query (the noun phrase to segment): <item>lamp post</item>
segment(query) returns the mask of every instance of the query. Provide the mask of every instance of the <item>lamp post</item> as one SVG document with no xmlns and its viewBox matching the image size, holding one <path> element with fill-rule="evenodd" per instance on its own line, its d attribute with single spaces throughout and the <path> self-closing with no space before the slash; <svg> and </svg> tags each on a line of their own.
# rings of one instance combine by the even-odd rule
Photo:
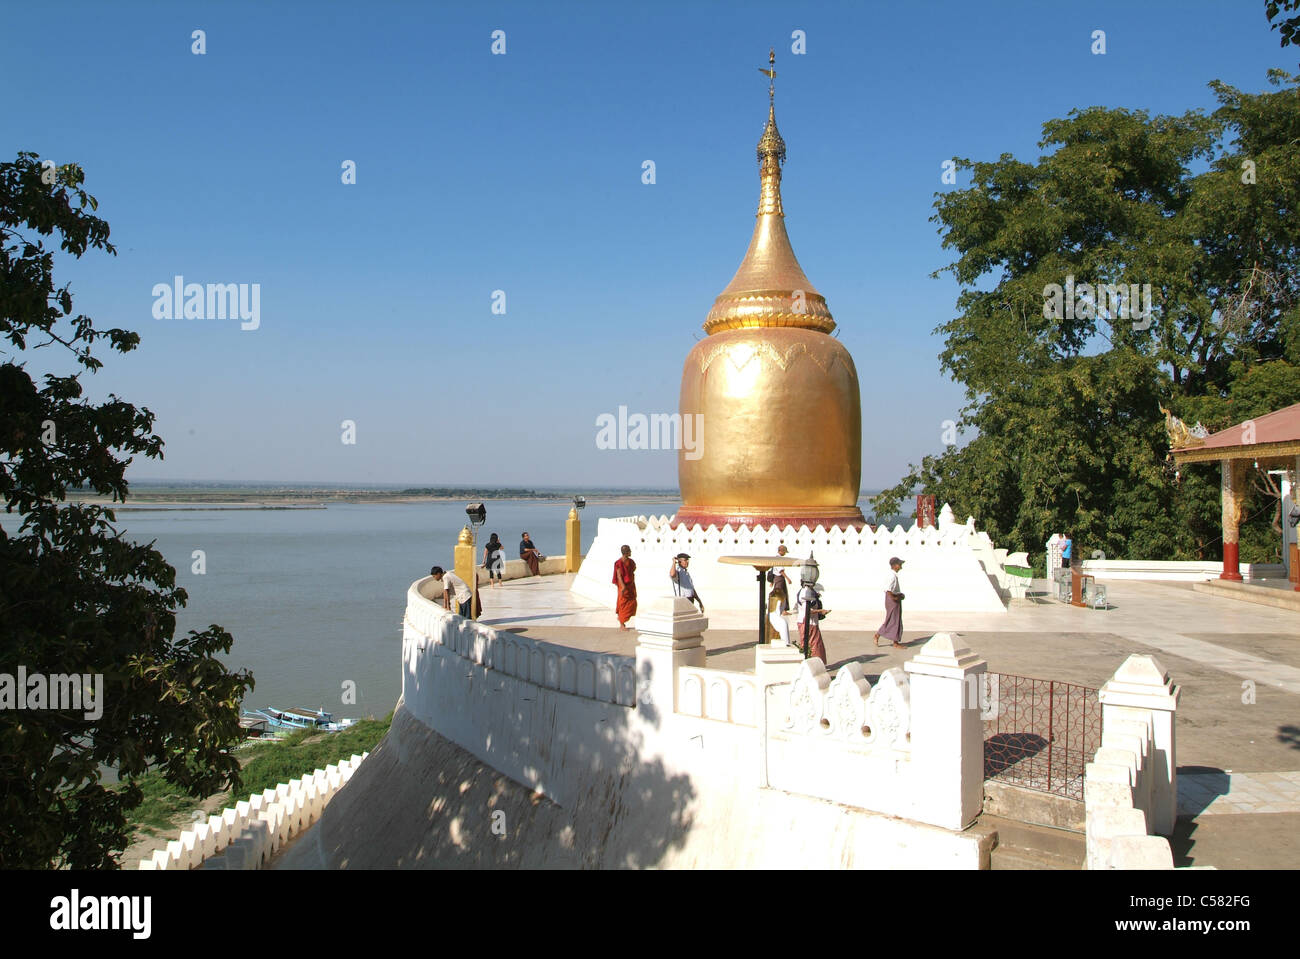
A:
<svg viewBox="0 0 1300 959">
<path fill-rule="evenodd" d="M 801 589 L 805 585 L 814 588 L 819 578 L 819 566 L 810 549 L 809 557 L 800 569 Z M 809 624 L 814 611 L 806 609 L 804 616 L 804 627 L 801 645 L 801 649 L 806 659 L 809 653 L 808 644 L 808 636 Z"/>
<path fill-rule="evenodd" d="M 476 552 L 477 530 L 485 524 L 486 518 L 486 509 L 482 502 L 467 504 L 466 511 L 471 529 L 471 565 L 470 570 L 471 600 L 470 619 L 477 619 L 477 557 Z"/>
<path fill-rule="evenodd" d="M 723 564 L 752 566 L 757 572 L 759 606 L 758 611 L 758 645 L 764 645 L 767 631 L 767 622 L 765 580 L 767 571 L 774 568 L 793 566 L 795 561 L 785 556 L 729 556 L 719 556 L 718 561 Z"/>
<path fill-rule="evenodd" d="M 586 505 L 586 497 L 576 494 L 572 499 L 572 505 L 565 523 L 565 573 L 573 573 L 579 570 L 581 559 L 581 525 L 579 513 Z"/>
</svg>

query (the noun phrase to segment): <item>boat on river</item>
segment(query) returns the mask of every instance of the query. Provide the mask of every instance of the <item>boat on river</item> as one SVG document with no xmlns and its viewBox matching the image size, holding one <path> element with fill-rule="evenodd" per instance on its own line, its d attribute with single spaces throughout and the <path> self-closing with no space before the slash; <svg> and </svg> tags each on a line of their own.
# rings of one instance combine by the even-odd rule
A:
<svg viewBox="0 0 1300 959">
<path fill-rule="evenodd" d="M 290 732 L 304 729 L 325 732 L 337 732 L 354 724 L 357 720 L 348 718 L 336 720 L 331 713 L 326 712 L 322 709 L 313 710 L 302 708 L 279 709 L 273 706 L 267 706 L 260 709 L 246 712 L 245 717 L 256 720 L 264 720 L 271 732 Z"/>
</svg>

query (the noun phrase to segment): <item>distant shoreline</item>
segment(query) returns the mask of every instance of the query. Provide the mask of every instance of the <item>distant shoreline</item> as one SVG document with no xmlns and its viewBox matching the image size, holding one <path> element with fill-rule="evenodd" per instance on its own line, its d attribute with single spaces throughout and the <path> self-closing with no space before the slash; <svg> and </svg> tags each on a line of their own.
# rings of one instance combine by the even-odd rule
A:
<svg viewBox="0 0 1300 959">
<path fill-rule="evenodd" d="M 129 498 L 125 504 L 116 503 L 109 497 L 94 494 L 69 497 L 69 501 L 90 505 L 103 505 L 123 512 L 156 509 L 172 511 L 259 509 L 268 510 L 323 509 L 329 504 L 353 504 L 376 503 L 400 504 L 480 501 L 487 502 L 523 501 L 544 504 L 571 503 L 572 496 L 509 491 L 494 495 L 487 491 L 473 491 L 463 494 L 436 495 L 383 490 L 228 490 L 196 489 L 192 491 L 170 490 L 164 493 L 146 490 Z M 676 504 L 680 500 L 676 494 L 658 493 L 605 493 L 587 495 L 587 503 L 591 505 L 637 502 Z"/>
</svg>

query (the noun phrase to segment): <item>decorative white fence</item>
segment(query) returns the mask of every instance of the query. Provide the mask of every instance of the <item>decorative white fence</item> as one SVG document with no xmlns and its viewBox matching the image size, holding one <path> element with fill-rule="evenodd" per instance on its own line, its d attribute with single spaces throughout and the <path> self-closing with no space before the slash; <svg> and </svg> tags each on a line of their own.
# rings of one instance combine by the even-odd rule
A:
<svg viewBox="0 0 1300 959">
<path fill-rule="evenodd" d="M 178 838 L 139 863 L 142 870 L 236 869 L 258 869 L 266 865 L 282 845 L 316 822 L 333 795 L 347 782 L 368 753 L 366 753 L 284 784 L 257 794 L 181 832 Z"/>
<path fill-rule="evenodd" d="M 787 547 L 793 560 L 800 562 L 812 552 L 820 565 L 823 585 L 839 610 L 879 610 L 890 558 L 897 555 L 906 561 L 903 584 L 911 610 L 924 611 L 1006 612 L 995 581 L 1005 551 L 995 549 L 987 534 L 976 530 L 973 522 L 925 527 L 820 527 L 672 526 L 670 517 L 600 518 L 596 536 L 570 589 L 582 597 L 609 607 L 616 601 L 610 573 L 623 545 L 629 545 L 640 568 L 646 572 L 637 584 L 642 599 L 653 599 L 672 594 L 667 571 L 673 556 L 682 551 L 692 555 L 691 577 L 711 609 L 749 609 L 753 592 L 753 570 L 718 562 L 724 554 L 773 555 L 781 544 Z"/>
<path fill-rule="evenodd" d="M 677 671 L 677 713 L 746 726 L 756 726 L 756 681 L 753 674 L 698 667 L 680 667 Z"/>
<path fill-rule="evenodd" d="M 1085 770 L 1084 792 L 1085 810 L 1086 864 L 1087 869 L 1173 869 L 1172 851 L 1165 837 L 1173 832 L 1176 815 L 1176 748 L 1173 723 L 1180 689 L 1173 686 L 1160 664 L 1150 655 L 1132 655 L 1098 693 L 1103 709 L 1102 744 Z"/>
<path fill-rule="evenodd" d="M 822 736 L 867 746 L 882 745 L 894 750 L 910 751 L 910 683 L 905 669 L 894 667 L 882 673 L 875 688 L 871 686 L 860 663 L 849 663 L 842 667 L 832 680 L 820 659 L 809 659 L 803 663 L 790 689 L 788 730 L 798 735 Z"/>
</svg>

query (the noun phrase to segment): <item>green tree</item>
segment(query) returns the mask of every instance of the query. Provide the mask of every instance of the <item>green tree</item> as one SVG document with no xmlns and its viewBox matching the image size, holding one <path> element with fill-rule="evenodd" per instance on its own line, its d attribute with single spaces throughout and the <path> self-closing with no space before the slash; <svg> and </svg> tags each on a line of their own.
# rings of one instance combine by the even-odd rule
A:
<svg viewBox="0 0 1300 959">
<path fill-rule="evenodd" d="M 1219 110 L 1153 117 L 1146 112 L 1092 107 L 1046 123 L 1040 147 L 1050 150 L 1032 164 L 1004 155 L 995 162 L 956 161 L 973 178 L 971 187 L 939 195 L 934 206 L 944 245 L 959 254 L 945 269 L 959 281 L 958 316 L 938 329 L 945 337 L 941 367 L 967 388 L 959 426 L 974 439 L 923 461 L 872 502 L 878 516 L 890 513 L 918 486 L 951 503 L 959 515 L 974 514 L 999 545 L 1035 551 L 1053 531 L 1070 531 L 1085 553 L 1156 558 L 1208 558 L 1221 555 L 1217 476 L 1198 466 L 1174 475 L 1159 405 L 1214 430 L 1299 400 L 1300 223 L 1296 216 L 1300 194 L 1300 104 L 1294 78 L 1275 70 L 1269 78 L 1278 91 L 1254 95 L 1214 82 Z M 1268 538 L 1243 536 L 1245 549 L 1270 548 Z M 1262 495 L 1270 486 L 1266 478 L 1255 482 Z M 1152 312 L 1144 315 L 1149 284 Z"/>
<path fill-rule="evenodd" d="M 1294 45 L 1300 45 L 1300 13 L 1294 16 L 1278 19 L 1280 13 L 1300 11 L 1300 0 L 1266 0 L 1266 15 L 1271 24 L 1270 29 L 1279 31 L 1281 39 L 1281 46 Z"/>
<path fill-rule="evenodd" d="M 99 405 L 85 400 L 79 377 L 102 367 L 91 348 L 101 341 L 122 354 L 137 347 L 139 335 L 122 329 L 98 329 L 86 314 L 74 314 L 70 288 L 53 283 L 54 254 L 42 238 L 57 233 L 59 248 L 78 258 L 91 248 L 113 253 L 107 222 L 92 215 L 98 204 L 82 187 L 84 175 L 77 165 L 42 165 L 35 153 L 19 153 L 16 162 L 0 164 L 0 333 L 6 342 L 0 372 L 0 492 L 7 512 L 22 518 L 17 529 L 0 530 L 0 673 L 103 674 L 99 710 L 0 709 L 0 868 L 108 868 L 127 841 L 126 813 L 141 802 L 141 791 L 130 781 L 152 767 L 197 797 L 238 782 L 238 763 L 228 748 L 239 740 L 238 707 L 253 678 L 246 672 L 231 673 L 215 656 L 229 651 L 233 638 L 218 626 L 175 639 L 176 609 L 186 603 L 186 592 L 175 585 L 175 571 L 155 549 L 123 538 L 108 507 L 64 504 L 68 491 L 87 488 L 123 502 L 129 490 L 123 472 L 135 455 L 161 459 L 163 442 L 152 433 L 153 415 L 112 395 Z M 39 386 L 28 369 L 32 350 L 47 346 L 67 348 L 74 373 L 45 373 Z M 115 789 L 101 780 L 101 767 L 117 768 L 127 787 Z"/>
</svg>

